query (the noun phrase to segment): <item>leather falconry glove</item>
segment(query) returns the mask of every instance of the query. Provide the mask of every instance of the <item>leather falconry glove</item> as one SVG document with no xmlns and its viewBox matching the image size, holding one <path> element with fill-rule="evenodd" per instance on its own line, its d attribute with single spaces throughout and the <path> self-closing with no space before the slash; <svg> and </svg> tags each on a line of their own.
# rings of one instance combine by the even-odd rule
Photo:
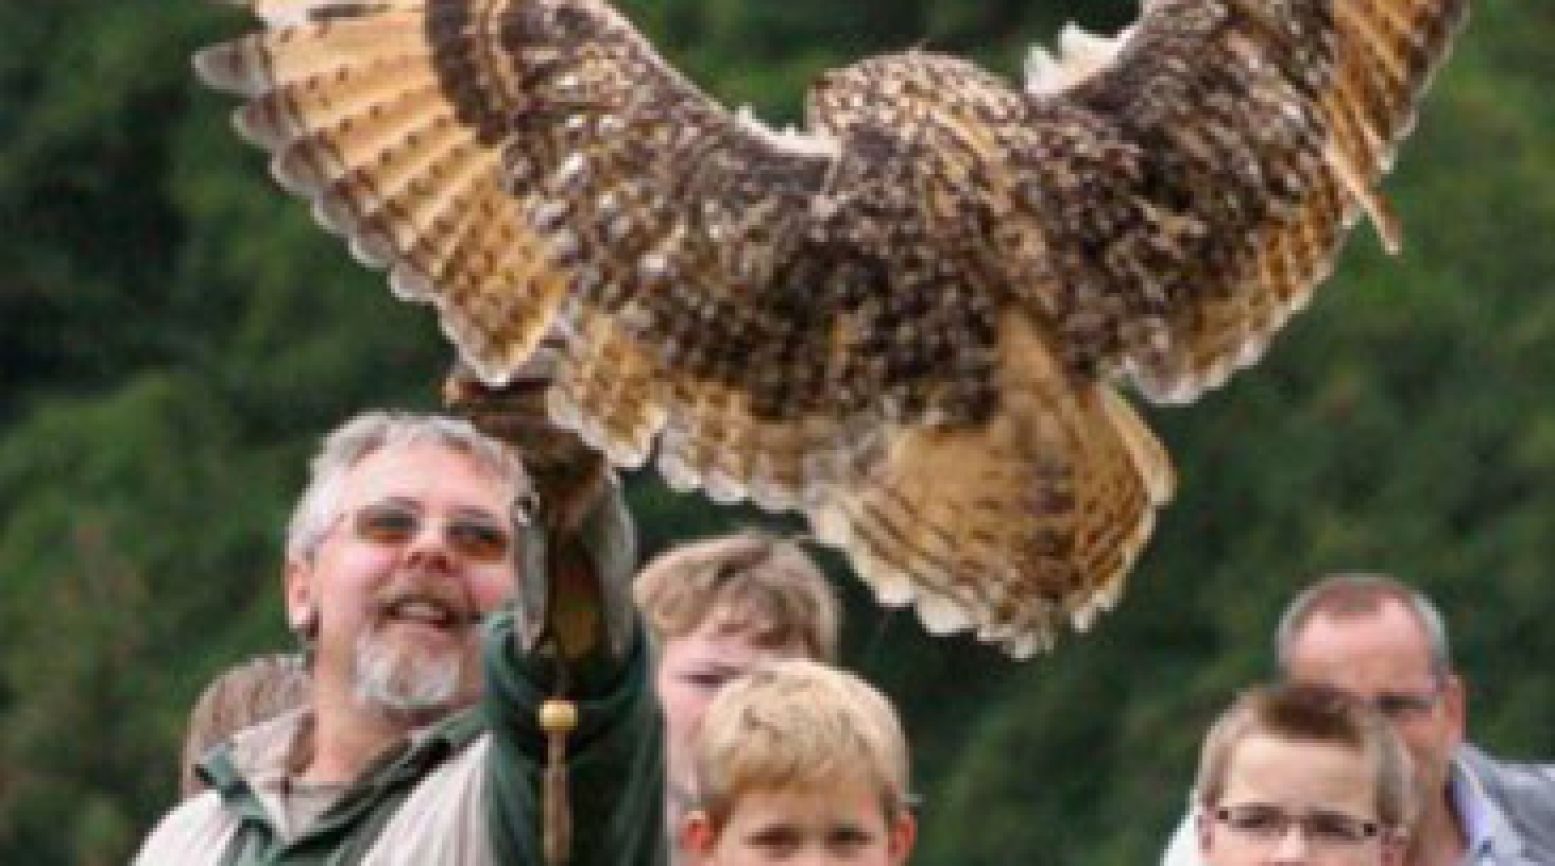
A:
<svg viewBox="0 0 1555 866">
<path fill-rule="evenodd" d="M 470 419 L 481 431 L 514 447 L 531 475 L 538 498 L 522 544 L 517 604 L 519 649 L 528 655 L 553 653 L 557 661 L 553 697 L 541 706 L 538 722 L 547 735 L 548 755 L 543 784 L 543 847 L 547 866 L 564 866 L 570 859 L 573 828 L 567 777 L 567 740 L 578 723 L 578 706 L 573 701 L 574 681 L 599 682 L 620 667 L 632 645 L 634 618 L 629 589 L 636 561 L 634 526 L 607 463 L 573 433 L 550 424 L 544 403 L 554 363 L 554 349 L 544 344 L 511 381 L 501 388 L 486 387 L 467 368 L 457 364 L 444 383 L 444 399 L 450 409 Z"/>
<path fill-rule="evenodd" d="M 519 566 L 523 576 L 517 597 L 524 652 L 552 649 L 571 667 L 597 660 L 614 665 L 624 659 L 631 646 L 634 619 L 630 591 L 636 556 L 635 528 L 607 461 L 572 432 L 552 425 L 545 410 L 545 393 L 554 364 L 554 349 L 544 344 L 506 387 L 483 386 L 463 364 L 456 364 L 444 383 L 444 400 L 451 410 L 467 418 L 485 434 L 509 444 L 518 452 L 534 483 L 538 502 L 526 531 Z"/>
</svg>

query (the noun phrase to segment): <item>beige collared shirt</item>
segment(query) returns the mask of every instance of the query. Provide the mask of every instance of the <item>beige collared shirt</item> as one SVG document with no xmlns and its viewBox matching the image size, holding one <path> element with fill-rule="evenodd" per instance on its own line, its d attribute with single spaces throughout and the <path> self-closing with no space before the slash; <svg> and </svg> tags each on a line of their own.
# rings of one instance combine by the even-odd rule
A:
<svg viewBox="0 0 1555 866">
<path fill-rule="evenodd" d="M 448 866 L 495 866 L 485 822 L 485 757 L 492 743 L 485 733 L 430 772 L 392 816 L 362 862 L 363 866 L 422 866 L 432 863 Z M 304 827 L 291 825 L 303 813 L 285 807 L 289 789 L 296 784 L 290 773 L 296 749 L 311 727 L 307 711 L 297 711 L 238 733 L 233 740 L 232 760 L 251 785 L 254 795 L 283 839 L 293 839 Z M 134 862 L 136 866 L 214 866 L 220 864 L 237 831 L 240 821 L 215 790 L 208 790 L 176 807 L 153 831 Z M 412 733 L 413 740 L 427 736 L 430 728 Z"/>
</svg>

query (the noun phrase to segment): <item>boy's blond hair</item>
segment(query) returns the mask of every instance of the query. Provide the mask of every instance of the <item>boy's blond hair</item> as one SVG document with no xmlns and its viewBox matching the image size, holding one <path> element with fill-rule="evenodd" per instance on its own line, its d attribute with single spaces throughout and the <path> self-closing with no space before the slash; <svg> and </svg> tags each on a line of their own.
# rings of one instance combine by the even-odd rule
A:
<svg viewBox="0 0 1555 866">
<path fill-rule="evenodd" d="M 690 634 L 716 610 L 723 610 L 754 631 L 763 646 L 801 645 L 808 657 L 828 662 L 835 659 L 840 617 L 837 599 L 825 576 L 805 552 L 793 542 L 761 533 L 751 531 L 680 545 L 653 559 L 634 580 L 633 596 L 656 639 L 661 642 Z"/>
<path fill-rule="evenodd" d="M 715 828 L 724 826 L 740 797 L 753 791 L 794 789 L 825 790 L 847 782 L 861 781 L 878 791 L 886 821 L 892 822 L 906 810 L 909 779 L 907 744 L 894 709 L 882 694 L 853 674 L 806 659 L 787 659 L 771 662 L 730 685 L 714 699 L 702 721 L 695 744 L 694 767 L 700 807 Z"/>
</svg>

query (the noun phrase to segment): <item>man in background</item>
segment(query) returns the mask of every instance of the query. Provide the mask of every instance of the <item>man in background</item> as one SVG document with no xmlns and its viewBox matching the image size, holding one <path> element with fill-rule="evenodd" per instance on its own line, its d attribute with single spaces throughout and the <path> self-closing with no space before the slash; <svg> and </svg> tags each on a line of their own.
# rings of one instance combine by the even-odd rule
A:
<svg viewBox="0 0 1555 866">
<path fill-rule="evenodd" d="M 1372 705 L 1391 723 L 1410 755 L 1419 812 L 1404 855 L 1403 866 L 1535 866 L 1555 863 L 1555 767 L 1497 761 L 1465 741 L 1467 704 L 1465 684 L 1453 668 L 1445 624 L 1435 607 L 1422 595 L 1391 577 L 1369 574 L 1342 574 L 1325 578 L 1296 597 L 1283 614 L 1275 638 L 1281 677 L 1290 682 L 1321 684 L 1344 691 Z M 1199 863 L 1190 820 L 1176 832 L 1163 860 L 1163 866 L 1189 866 Z"/>
</svg>

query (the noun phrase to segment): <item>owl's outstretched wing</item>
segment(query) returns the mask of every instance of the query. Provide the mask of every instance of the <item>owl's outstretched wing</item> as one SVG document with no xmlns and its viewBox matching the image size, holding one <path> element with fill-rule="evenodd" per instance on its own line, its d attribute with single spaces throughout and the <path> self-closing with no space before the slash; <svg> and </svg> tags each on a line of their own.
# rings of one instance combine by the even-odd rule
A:
<svg viewBox="0 0 1555 866">
<path fill-rule="evenodd" d="M 622 465 L 640 465 L 661 430 L 660 462 L 674 481 L 705 486 L 716 498 L 752 494 L 772 505 L 792 506 L 826 472 L 824 454 L 846 440 L 843 415 L 813 399 L 777 424 L 755 420 L 796 393 L 825 394 L 829 356 L 816 295 L 802 295 L 779 274 L 811 215 L 810 206 L 834 161 L 835 145 L 824 139 L 771 132 L 753 120 L 726 112 L 672 70 L 618 14 L 597 0 L 249 0 L 267 29 L 199 53 L 195 66 L 207 83 L 249 98 L 235 118 L 241 134 L 273 153 L 272 172 L 285 188 L 312 201 L 318 222 L 345 237 L 361 262 L 387 271 L 398 296 L 435 304 L 444 328 L 481 379 L 500 384 L 522 365 L 546 333 L 561 334 L 562 355 L 551 396 L 552 413 Z"/>
<path fill-rule="evenodd" d="M 1110 42 L 1068 34 L 1068 63 L 1037 54 L 1027 86 L 1036 102 L 1042 160 L 1030 169 L 1032 209 L 1062 215 L 1045 219 L 1060 285 L 1050 300 L 1067 340 L 1066 355 L 1081 366 L 1121 367 L 1153 401 L 1186 402 L 1258 359 L 1272 336 L 1326 278 L 1351 224 L 1363 213 L 1371 218 L 1389 251 L 1399 248 L 1398 224 L 1376 187 L 1413 124 L 1420 99 L 1466 15 L 1467 0 L 1150 0 L 1141 18 L 1122 37 Z"/>
</svg>

